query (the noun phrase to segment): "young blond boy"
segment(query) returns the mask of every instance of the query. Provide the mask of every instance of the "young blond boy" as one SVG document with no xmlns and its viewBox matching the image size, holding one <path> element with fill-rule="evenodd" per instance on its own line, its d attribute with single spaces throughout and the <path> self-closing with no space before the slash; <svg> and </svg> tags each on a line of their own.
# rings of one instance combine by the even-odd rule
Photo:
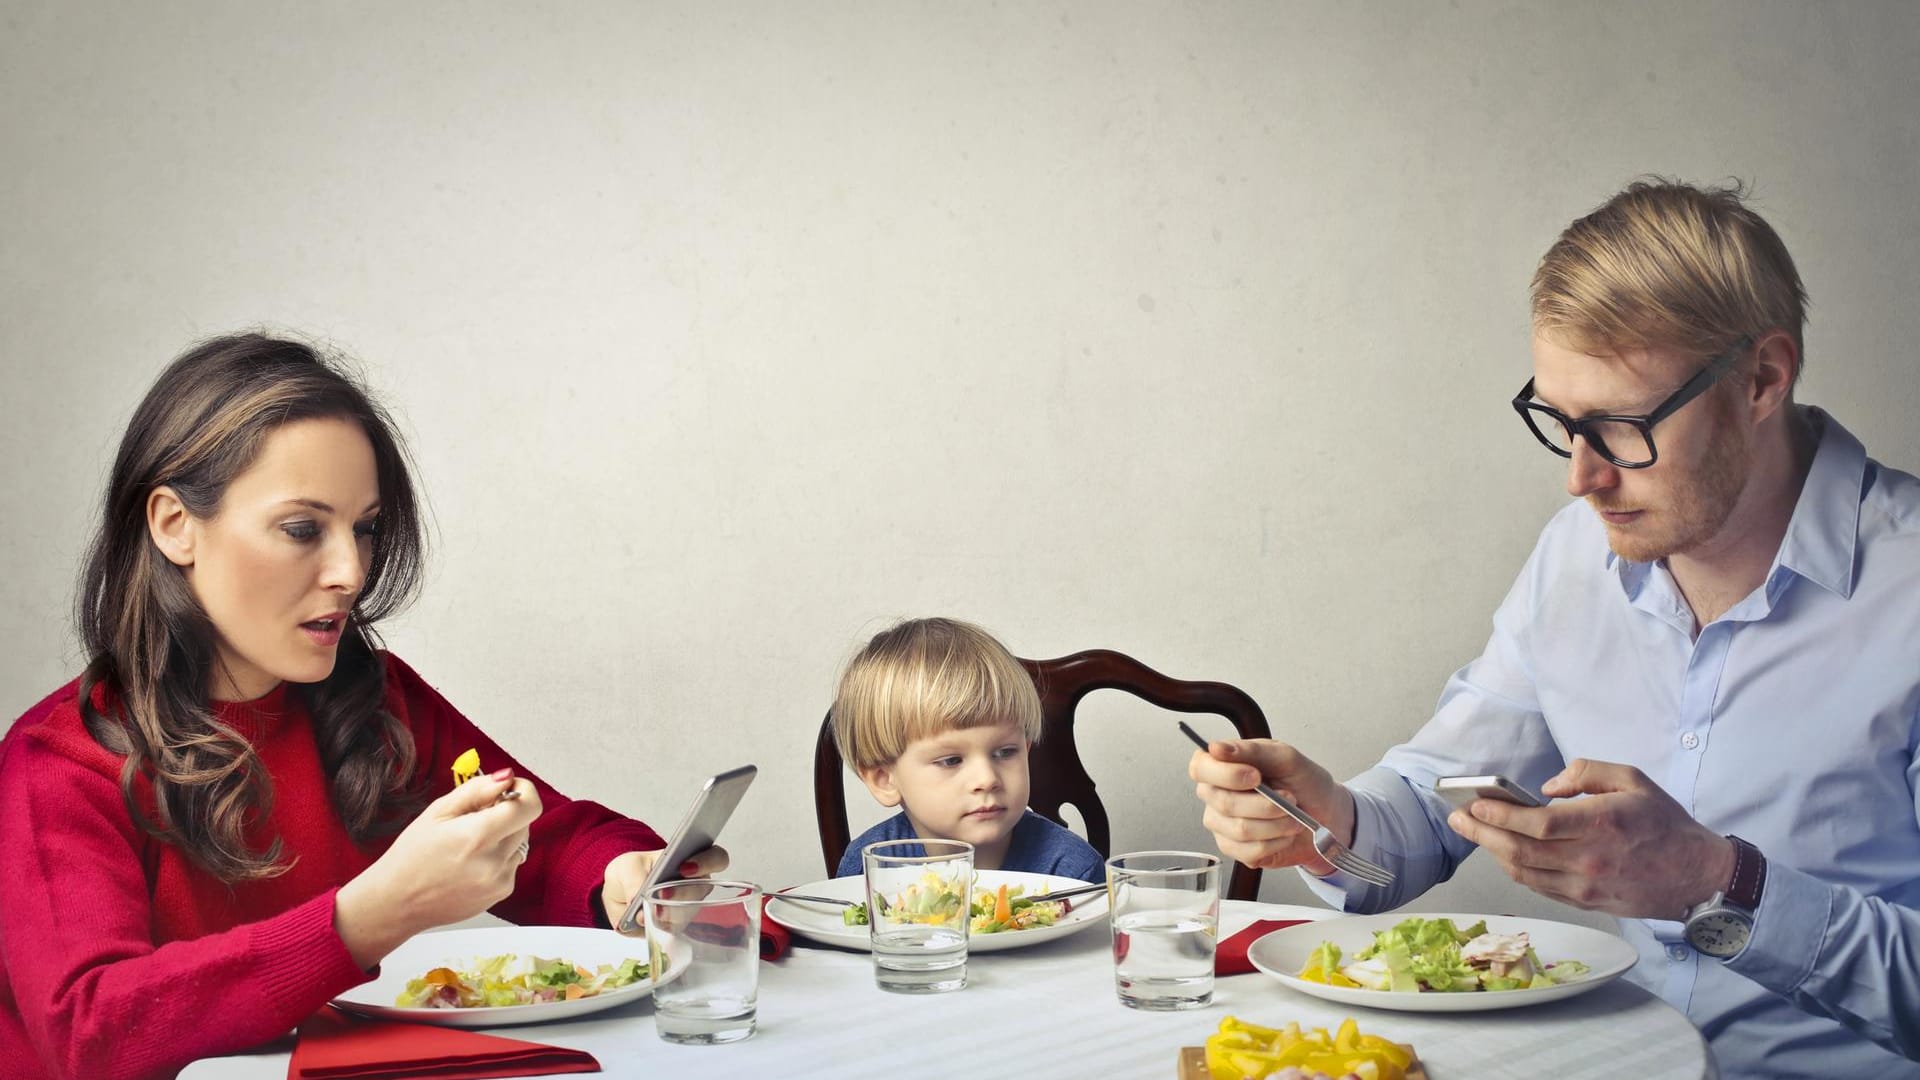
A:
<svg viewBox="0 0 1920 1080">
<path fill-rule="evenodd" d="M 1029 749 L 1042 731 L 1041 705 L 1032 681 L 1018 661 L 984 629 L 957 620 L 934 618 L 904 621 L 875 636 L 851 662 L 843 675 L 833 712 L 833 732 L 840 752 L 879 803 L 902 811 L 865 832 L 848 847 L 837 872 L 843 876 L 862 874 L 862 848 L 882 840 L 940 838 L 966 841 L 975 847 L 974 867 L 1046 873 L 1097 882 L 1105 879 L 1104 860 L 1083 838 L 1027 809 Z"/>
</svg>

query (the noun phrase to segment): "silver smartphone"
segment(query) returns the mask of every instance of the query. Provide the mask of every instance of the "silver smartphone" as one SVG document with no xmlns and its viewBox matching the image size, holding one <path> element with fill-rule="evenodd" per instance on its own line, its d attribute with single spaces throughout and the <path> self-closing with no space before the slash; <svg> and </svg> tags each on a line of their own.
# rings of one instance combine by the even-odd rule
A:
<svg viewBox="0 0 1920 1080">
<path fill-rule="evenodd" d="M 1439 778 L 1435 784 L 1434 791 L 1456 809 L 1464 808 L 1476 799 L 1488 799 L 1508 802 L 1525 807 L 1538 807 L 1546 805 L 1542 799 L 1502 775 L 1451 776 Z"/>
<path fill-rule="evenodd" d="M 645 895 L 653 886 L 679 876 L 678 869 L 682 863 L 715 843 L 723 827 L 757 773 L 755 765 L 744 765 L 713 776 L 706 781 L 691 807 L 671 837 L 643 886 L 631 899 L 615 929 L 622 933 L 636 933 L 640 928 Z"/>
</svg>

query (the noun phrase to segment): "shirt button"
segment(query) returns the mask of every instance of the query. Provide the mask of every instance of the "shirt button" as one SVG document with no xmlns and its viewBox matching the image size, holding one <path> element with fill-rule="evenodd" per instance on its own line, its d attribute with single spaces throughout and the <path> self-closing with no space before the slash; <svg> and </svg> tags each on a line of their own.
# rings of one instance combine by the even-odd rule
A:
<svg viewBox="0 0 1920 1080">
<path fill-rule="evenodd" d="M 1675 962 L 1684 962 L 1688 960 L 1690 955 L 1690 950 L 1686 945 L 1678 944 L 1669 945 L 1667 952 L 1670 959 Z"/>
<path fill-rule="evenodd" d="M 1681 737 L 1681 744 L 1685 749 L 1690 750 L 1696 749 L 1700 741 L 1696 733 L 1688 732 Z"/>
</svg>

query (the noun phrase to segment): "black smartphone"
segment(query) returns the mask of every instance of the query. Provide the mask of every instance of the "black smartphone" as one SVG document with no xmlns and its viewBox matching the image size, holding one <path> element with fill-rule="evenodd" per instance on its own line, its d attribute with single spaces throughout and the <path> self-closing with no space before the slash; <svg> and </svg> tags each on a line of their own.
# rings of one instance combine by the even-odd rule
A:
<svg viewBox="0 0 1920 1080">
<path fill-rule="evenodd" d="M 757 773 L 755 765 L 744 765 L 711 777 L 705 782 L 691 807 L 671 837 L 643 886 L 633 896 L 615 928 L 622 933 L 636 933 L 641 927 L 640 917 L 647 891 L 661 882 L 677 878 L 679 865 L 714 844 L 722 829 Z"/>
<path fill-rule="evenodd" d="M 1483 798 L 1507 802 L 1526 807 L 1538 807 L 1546 805 L 1542 799 L 1502 775 L 1451 776 L 1439 778 L 1435 784 L 1434 791 L 1456 809 L 1463 808 L 1475 800 Z"/>
</svg>

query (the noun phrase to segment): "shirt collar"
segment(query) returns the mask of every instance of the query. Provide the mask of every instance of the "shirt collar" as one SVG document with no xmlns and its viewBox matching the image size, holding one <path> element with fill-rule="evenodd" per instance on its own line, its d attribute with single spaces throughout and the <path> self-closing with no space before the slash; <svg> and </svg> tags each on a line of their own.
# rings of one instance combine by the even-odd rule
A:
<svg viewBox="0 0 1920 1080">
<path fill-rule="evenodd" d="M 1865 451 L 1860 441 L 1823 410 L 1808 405 L 1803 408 L 1819 443 L 1767 581 L 1770 594 L 1782 568 L 1792 572 L 1846 599 L 1853 589 L 1858 525 L 1866 463 Z M 1604 564 L 1615 572 L 1630 598 L 1639 593 L 1649 566 L 1623 560 L 1607 547 Z"/>
<path fill-rule="evenodd" d="M 1821 409 L 1806 407 L 1820 442 L 1775 562 L 1775 568 L 1786 568 L 1845 599 L 1854 587 L 1859 518 L 1864 488 L 1866 457 L 1862 443 Z"/>
</svg>

